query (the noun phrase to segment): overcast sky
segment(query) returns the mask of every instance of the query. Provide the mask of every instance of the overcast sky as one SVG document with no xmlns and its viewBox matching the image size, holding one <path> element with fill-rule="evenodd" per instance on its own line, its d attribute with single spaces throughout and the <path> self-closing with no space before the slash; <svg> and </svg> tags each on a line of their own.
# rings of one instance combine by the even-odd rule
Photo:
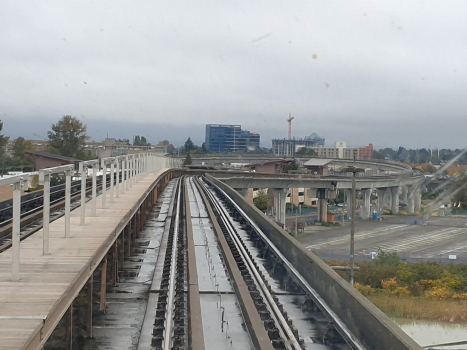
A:
<svg viewBox="0 0 467 350">
<path fill-rule="evenodd" d="M 466 147 L 467 117 L 467 1 L 414 0 L 368 1 L 329 0 L 283 1 L 205 1 L 144 1 L 70 1 L 15 1 L 2 1 L 0 14 L 0 118 L 4 123 L 3 133 L 12 137 L 46 138 L 47 130 L 66 113 L 80 118 L 87 124 L 91 139 L 101 140 L 106 137 L 129 138 L 136 134 L 144 135 L 153 143 L 167 138 L 177 146 L 189 136 L 198 144 L 204 142 L 205 123 L 241 124 L 244 129 L 260 133 L 262 146 L 271 147 L 270 138 L 287 138 L 289 111 L 294 115 L 293 136 L 300 138 L 315 132 L 326 138 L 326 146 L 342 140 L 353 146 L 372 144 L 381 147 Z"/>
</svg>

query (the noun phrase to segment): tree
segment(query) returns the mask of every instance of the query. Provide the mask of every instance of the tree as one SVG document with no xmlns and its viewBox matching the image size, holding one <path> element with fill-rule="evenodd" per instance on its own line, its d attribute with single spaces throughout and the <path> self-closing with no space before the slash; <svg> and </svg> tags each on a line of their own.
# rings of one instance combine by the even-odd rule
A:
<svg viewBox="0 0 467 350">
<path fill-rule="evenodd" d="M 385 159 L 385 155 L 381 152 L 379 152 L 375 150 L 374 150 L 372 154 L 372 159 Z"/>
<path fill-rule="evenodd" d="M 267 210 L 268 202 L 268 196 L 266 192 L 267 191 L 261 190 L 259 191 L 258 191 L 256 196 L 253 200 L 254 205 L 260 210 L 262 211 L 266 211 Z"/>
<path fill-rule="evenodd" d="M 86 153 L 83 148 L 86 142 L 90 137 L 86 134 L 87 126 L 81 122 L 78 118 L 69 115 L 65 115 L 57 123 L 52 125 L 52 131 L 48 131 L 49 144 L 49 148 L 52 152 L 60 154 L 64 156 L 86 159 Z"/>
<path fill-rule="evenodd" d="M 7 145 L 9 138 L 10 137 L 5 136 L 2 134 L 0 134 L 0 158 L 2 159 L 4 158 L 5 146 Z M 2 131 L 3 127 L 3 123 L 0 119 L 0 132 Z"/>
<path fill-rule="evenodd" d="M 208 153 L 208 150 L 206 146 L 205 142 L 203 142 L 201 147 L 202 151 L 203 155 L 204 154 Z"/>
<path fill-rule="evenodd" d="M 185 143 L 184 148 L 185 146 L 185 151 L 188 153 L 196 149 L 196 147 L 194 143 L 192 141 L 190 137 L 189 137 Z"/>
<path fill-rule="evenodd" d="M 286 173 L 290 171 L 298 170 L 298 164 L 294 161 L 290 163 L 283 169 L 284 174 L 285 173 Z"/>
<path fill-rule="evenodd" d="M 33 146 L 31 141 L 30 140 L 26 140 L 22 137 L 18 137 L 14 142 L 12 150 L 13 150 L 13 157 L 17 159 L 22 160 L 24 159 L 26 155 L 25 152 L 33 149 Z"/>
<path fill-rule="evenodd" d="M 136 137 L 134 139 L 133 145 L 136 146 L 137 146 L 141 145 L 141 140 L 139 135 L 136 135 Z"/>
<path fill-rule="evenodd" d="M 192 163 L 191 153 L 190 155 L 189 151 L 187 154 L 184 162 L 183 165 L 191 165 Z"/>
</svg>

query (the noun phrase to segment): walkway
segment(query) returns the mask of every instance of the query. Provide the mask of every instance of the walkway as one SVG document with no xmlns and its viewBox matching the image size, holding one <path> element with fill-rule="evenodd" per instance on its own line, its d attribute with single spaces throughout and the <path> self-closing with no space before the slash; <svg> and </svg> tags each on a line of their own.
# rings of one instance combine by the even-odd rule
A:
<svg viewBox="0 0 467 350">
<path fill-rule="evenodd" d="M 0 255 L 0 346 L 2 350 L 38 349 L 48 337 L 54 328 L 114 242 L 118 234 L 125 226 L 137 208 L 140 199 L 149 187 L 165 169 L 146 176 L 118 198 L 114 198 L 113 204 L 107 197 L 106 209 L 102 209 L 102 196 L 97 196 L 97 217 L 91 217 L 91 202 L 86 203 L 86 226 L 79 226 L 80 218 L 80 209 L 71 212 L 71 235 L 69 239 L 64 238 L 65 221 L 63 217 L 50 224 L 50 255 L 42 256 L 42 230 L 38 232 L 21 243 L 20 282 L 11 282 L 11 248 Z"/>
</svg>

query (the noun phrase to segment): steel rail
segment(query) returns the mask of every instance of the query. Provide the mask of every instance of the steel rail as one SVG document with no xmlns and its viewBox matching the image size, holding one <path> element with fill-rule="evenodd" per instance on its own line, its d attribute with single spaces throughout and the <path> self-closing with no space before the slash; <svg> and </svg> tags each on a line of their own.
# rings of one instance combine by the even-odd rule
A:
<svg viewBox="0 0 467 350">
<path fill-rule="evenodd" d="M 289 270 L 299 283 L 311 296 L 315 302 L 326 315 L 332 319 L 336 326 L 337 330 L 353 349 L 360 350 L 366 350 L 349 330 L 345 324 L 340 319 L 337 315 L 327 304 L 321 297 L 308 283 L 288 260 L 283 255 L 267 237 L 262 231 L 236 203 L 220 188 L 214 184 L 210 184 L 223 194 L 243 217 L 255 230 L 258 234 L 275 254 L 279 258 L 282 260 Z"/>
<path fill-rule="evenodd" d="M 166 325 L 164 339 L 164 350 L 170 350 L 172 343 L 173 311 L 174 303 L 175 281 L 176 274 L 177 256 L 177 250 L 178 234 L 180 217 L 181 205 L 181 193 L 183 181 L 183 177 L 182 179 L 178 181 L 178 188 L 176 209 L 174 227 L 173 243 L 173 247 L 171 261 L 171 267 L 169 284 L 168 297 L 167 307 L 166 314 Z"/>
<path fill-rule="evenodd" d="M 225 207 L 220 204 L 209 190 L 203 183 L 201 185 L 210 198 L 211 204 L 215 206 L 218 212 L 222 216 L 222 220 L 228 230 L 230 235 L 233 239 L 237 248 L 241 253 L 244 260 L 247 264 L 255 279 L 255 281 L 260 288 L 262 293 L 266 298 L 271 310 L 281 327 L 282 332 L 285 337 L 282 337 L 289 340 L 292 349 L 300 350 L 302 349 L 287 321 L 278 307 L 253 262 L 243 245 L 242 245 L 238 236 L 227 214 Z"/>
</svg>

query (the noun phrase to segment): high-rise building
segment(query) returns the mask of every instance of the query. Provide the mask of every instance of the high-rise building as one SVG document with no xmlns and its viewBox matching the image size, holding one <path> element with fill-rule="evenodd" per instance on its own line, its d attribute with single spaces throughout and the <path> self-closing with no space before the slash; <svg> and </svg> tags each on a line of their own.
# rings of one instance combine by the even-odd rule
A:
<svg viewBox="0 0 467 350">
<path fill-rule="evenodd" d="M 208 124 L 206 126 L 205 141 L 205 145 L 209 153 L 220 153 L 229 152 L 227 153 L 249 150 L 254 150 L 260 147 L 260 134 L 241 129 L 241 125 L 230 125 Z"/>
</svg>

